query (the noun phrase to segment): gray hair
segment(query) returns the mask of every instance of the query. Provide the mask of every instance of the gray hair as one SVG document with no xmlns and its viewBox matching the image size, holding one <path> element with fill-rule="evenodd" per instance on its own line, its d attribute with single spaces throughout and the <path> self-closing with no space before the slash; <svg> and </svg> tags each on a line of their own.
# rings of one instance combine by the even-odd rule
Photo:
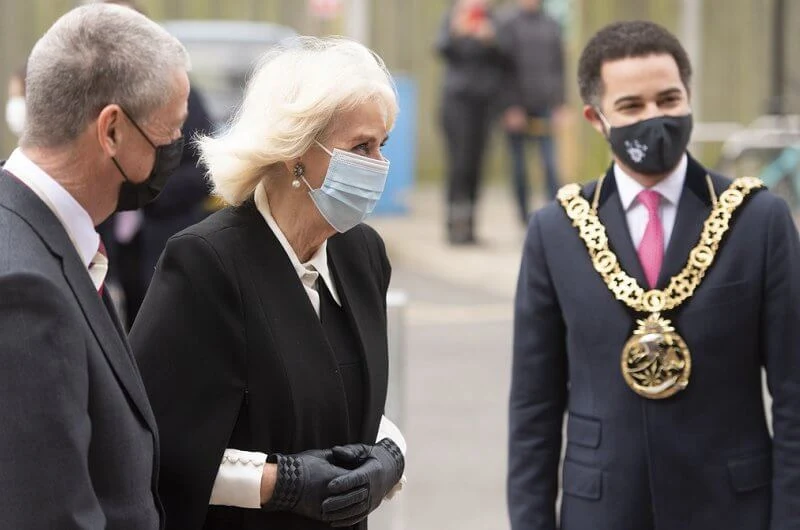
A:
<svg viewBox="0 0 800 530">
<path fill-rule="evenodd" d="M 21 142 L 22 146 L 53 147 L 65 145 L 76 139 L 106 105 L 119 104 L 135 119 L 144 121 L 174 96 L 175 80 L 172 74 L 190 70 L 189 56 L 181 43 L 155 22 L 129 8 L 108 4 L 92 4 L 73 9 L 58 20 L 35 45 L 28 60 L 26 83 L 27 120 Z"/>
</svg>

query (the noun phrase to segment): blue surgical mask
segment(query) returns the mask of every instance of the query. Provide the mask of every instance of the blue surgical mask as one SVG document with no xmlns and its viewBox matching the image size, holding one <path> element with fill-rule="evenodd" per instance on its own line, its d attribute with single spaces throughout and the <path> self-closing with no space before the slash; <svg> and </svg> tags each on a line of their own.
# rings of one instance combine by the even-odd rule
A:
<svg viewBox="0 0 800 530">
<path fill-rule="evenodd" d="M 378 160 L 337 149 L 332 152 L 317 142 L 320 147 L 332 157 L 325 177 L 321 187 L 313 190 L 304 177 L 303 180 L 309 189 L 309 194 L 323 217 L 337 232 L 344 233 L 360 223 L 373 211 L 383 192 L 389 169 L 389 163 L 386 159 Z"/>
</svg>

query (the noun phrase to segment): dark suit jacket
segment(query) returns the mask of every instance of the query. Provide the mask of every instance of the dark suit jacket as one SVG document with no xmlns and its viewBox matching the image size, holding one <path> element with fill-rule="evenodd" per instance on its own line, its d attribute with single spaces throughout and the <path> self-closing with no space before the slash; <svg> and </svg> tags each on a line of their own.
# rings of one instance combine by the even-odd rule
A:
<svg viewBox="0 0 800 530">
<path fill-rule="evenodd" d="M 513 374 L 510 404 L 510 437 L 508 499 L 513 530 L 554 529 L 563 415 L 568 410 L 560 528 L 567 530 L 640 530 L 671 529 L 782 530 L 800 528 L 800 271 L 798 234 L 786 204 L 768 191 L 757 191 L 738 211 L 714 263 L 691 300 L 667 315 L 692 352 L 692 370 L 688 389 L 660 402 L 641 398 L 626 386 L 620 371 L 620 354 L 635 325 L 634 314 L 615 299 L 592 266 L 586 248 L 560 205 L 554 203 L 536 213 L 530 222 L 516 297 Z M 704 169 L 691 158 L 675 224 L 657 287 L 662 288 L 683 268 L 712 206 Z M 645 286 L 644 276 L 631 240 L 611 169 L 600 195 L 599 214 L 623 268 Z M 773 402 L 774 440 L 768 432 L 762 397 L 761 366 L 765 366 Z M 731 182 L 712 174 L 718 196 Z M 594 184 L 585 187 L 584 196 L 591 200 Z"/>
<path fill-rule="evenodd" d="M 330 527 L 286 513 L 268 513 L 258 510 L 208 506 L 210 494 L 225 448 L 291 454 L 313 448 L 327 448 L 348 441 L 349 420 L 343 384 L 335 358 L 323 334 L 322 327 L 286 253 L 251 200 L 240 207 L 224 209 L 170 239 L 130 336 L 162 436 L 162 465 L 160 491 L 165 506 L 168 529 L 249 529 L 316 530 Z M 385 402 L 387 386 L 387 346 L 385 298 L 391 271 L 381 239 L 371 228 L 362 225 L 328 240 L 328 256 L 344 307 L 359 336 L 365 368 L 365 418 L 361 428 L 363 442 L 374 443 Z"/>
<path fill-rule="evenodd" d="M 161 509 L 156 497 L 158 454 L 155 422 L 129 347 L 108 299 L 102 301 L 66 232 L 54 214 L 30 189 L 6 172 L 0 171 L 0 380 L 0 529 L 158 529 L 161 525 Z"/>
</svg>

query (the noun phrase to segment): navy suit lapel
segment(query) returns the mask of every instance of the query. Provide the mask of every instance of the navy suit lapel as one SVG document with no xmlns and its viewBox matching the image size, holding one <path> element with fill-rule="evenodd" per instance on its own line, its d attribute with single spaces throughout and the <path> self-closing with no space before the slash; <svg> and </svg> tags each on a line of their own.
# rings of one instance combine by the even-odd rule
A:
<svg viewBox="0 0 800 530">
<path fill-rule="evenodd" d="M 711 210 L 711 201 L 706 179 L 707 171 L 693 159 L 689 157 L 686 176 L 682 193 L 679 202 L 675 222 L 659 276 L 657 287 L 661 289 L 666 288 L 671 278 L 682 270 L 686 264 L 691 250 L 698 242 L 705 222 Z"/>
<path fill-rule="evenodd" d="M 686 176 L 670 241 L 665 254 L 657 285 L 661 290 L 667 286 L 671 277 L 680 272 L 686 264 L 690 251 L 698 243 L 704 222 L 711 210 L 711 199 L 706 180 L 707 171 L 689 155 Z M 618 193 L 612 166 L 608 171 L 603 183 L 599 200 L 598 215 L 606 228 L 611 248 L 615 252 L 624 271 L 637 280 L 640 285 L 646 288 L 647 282 L 631 237 L 625 214 Z M 594 187 L 590 187 L 586 198 L 591 201 Z"/>
<path fill-rule="evenodd" d="M 129 353 L 125 338 L 115 328 L 111 317 L 103 303 L 64 228 L 56 217 L 44 203 L 26 186 L 6 172 L 0 176 L 0 202 L 5 204 L 28 222 L 54 254 L 60 258 L 64 275 L 80 306 L 89 325 L 117 378 L 151 431 L 156 432 L 155 421 L 145 391 Z"/>
<path fill-rule="evenodd" d="M 625 213 L 617 190 L 616 181 L 613 173 L 613 169 L 609 169 L 603 181 L 598 208 L 598 216 L 605 227 L 609 240 L 609 244 L 612 250 L 616 255 L 623 270 L 632 277 L 642 286 L 646 286 L 647 282 L 636 251 L 632 241 Z M 587 198 L 590 202 L 592 197 Z"/>
<path fill-rule="evenodd" d="M 380 362 L 380 356 L 387 354 L 386 336 L 375 331 L 387 328 L 380 311 L 376 311 L 375 294 L 369 289 L 371 269 L 363 265 L 370 262 L 367 253 L 360 254 L 344 247 L 344 236 L 336 236 L 329 240 L 328 253 L 334 275 L 340 288 L 339 295 L 346 313 L 358 337 L 366 380 L 364 415 L 361 431 L 365 439 L 373 438 L 377 433 L 369 431 L 368 426 L 375 425 L 381 414 L 385 396 L 379 392 L 388 378 L 388 367 L 386 362 Z"/>
</svg>

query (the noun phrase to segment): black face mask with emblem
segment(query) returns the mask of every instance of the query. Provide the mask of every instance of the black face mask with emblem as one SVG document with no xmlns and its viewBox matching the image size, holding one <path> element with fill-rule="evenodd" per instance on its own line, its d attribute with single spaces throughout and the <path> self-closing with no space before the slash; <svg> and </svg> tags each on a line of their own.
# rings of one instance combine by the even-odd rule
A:
<svg viewBox="0 0 800 530">
<path fill-rule="evenodd" d="M 643 120 L 623 127 L 610 127 L 605 119 L 607 130 L 607 137 L 614 155 L 628 167 L 635 172 L 647 175 L 662 175 L 670 172 L 677 166 L 686 150 L 691 136 L 693 125 L 692 113 L 682 116 L 664 116 Z"/>
</svg>

